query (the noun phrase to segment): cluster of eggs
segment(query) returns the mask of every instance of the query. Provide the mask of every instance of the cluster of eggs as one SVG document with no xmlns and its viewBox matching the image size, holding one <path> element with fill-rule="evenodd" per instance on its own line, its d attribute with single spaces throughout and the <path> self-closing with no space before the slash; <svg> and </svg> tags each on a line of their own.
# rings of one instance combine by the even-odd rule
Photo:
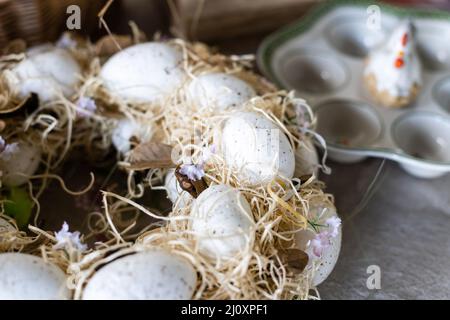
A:
<svg viewBox="0 0 450 320">
<path fill-rule="evenodd" d="M 75 93 L 75 89 L 82 71 L 80 64 L 69 52 L 68 50 L 48 44 L 35 47 L 27 51 L 26 58 L 15 65 L 11 68 L 2 71 L 7 77 L 15 99 L 19 101 L 23 101 L 27 99 L 33 94 L 37 95 L 41 103 L 47 103 L 60 99 L 60 94 L 68 98 Z M 27 177 L 33 175 L 38 168 L 41 161 L 42 153 L 40 147 L 29 142 L 22 138 L 15 138 L 11 141 L 6 141 L 10 144 L 17 144 L 17 149 L 21 152 L 12 152 L 6 156 L 0 156 L 0 169 L 2 173 L 1 181 L 4 186 L 20 186 L 28 181 Z"/>
<path fill-rule="evenodd" d="M 237 169 L 239 181 L 246 187 L 264 185 L 278 177 L 289 180 L 296 176 L 315 173 L 318 167 L 318 158 L 312 143 L 305 138 L 305 143 L 294 150 L 287 136 L 277 124 L 262 113 L 240 110 L 243 105 L 257 95 L 251 85 L 231 74 L 218 72 L 202 74 L 190 80 L 183 68 L 183 53 L 175 46 L 167 43 L 149 42 L 129 47 L 113 55 L 103 64 L 99 76 L 105 88 L 115 97 L 131 103 L 154 103 L 163 99 L 182 86 L 186 86 L 187 100 L 201 108 L 214 108 L 219 111 L 234 110 L 220 128 L 214 142 L 228 167 Z M 83 291 L 82 299 L 189 299 L 193 297 L 197 281 L 197 272 L 188 260 L 168 250 L 156 249 L 132 254 L 115 260 L 102 267 L 91 277 Z M 196 237 L 199 253 L 212 259 L 227 259 L 251 247 L 254 236 L 254 222 L 249 202 L 239 190 L 224 184 L 211 185 L 195 199 L 181 189 L 172 169 L 167 173 L 165 184 L 170 200 L 182 206 L 191 205 L 191 215 L 193 219 L 190 226 Z M 38 50 L 31 50 L 26 59 L 11 70 L 21 98 L 34 92 L 42 102 L 58 99 L 57 92 L 70 97 L 79 80 L 80 66 L 64 49 L 47 46 Z M 49 299 L 70 298 L 70 292 L 66 289 L 65 276 L 57 267 L 39 258 L 20 253 L 1 253 L 0 258 L 0 298 L 36 298 Z M 40 161 L 39 148 L 19 142 L 23 147 L 18 155 L 5 160 L 0 160 L 0 168 L 3 172 L 2 182 L 6 185 L 19 185 L 27 182 L 23 175 L 13 173 L 20 172 L 30 176 L 37 168 Z M 133 119 L 125 118 L 119 120 L 112 136 L 112 143 L 120 153 L 126 153 L 131 149 L 130 139 L 137 136 L 142 142 L 152 138 L 151 129 Z M 322 261 L 313 281 L 314 286 L 321 283 L 331 271 L 336 261 L 340 246 L 340 233 L 334 243 L 326 249 L 322 256 Z M 303 229 L 297 236 L 297 246 L 304 250 L 314 234 Z"/>
</svg>

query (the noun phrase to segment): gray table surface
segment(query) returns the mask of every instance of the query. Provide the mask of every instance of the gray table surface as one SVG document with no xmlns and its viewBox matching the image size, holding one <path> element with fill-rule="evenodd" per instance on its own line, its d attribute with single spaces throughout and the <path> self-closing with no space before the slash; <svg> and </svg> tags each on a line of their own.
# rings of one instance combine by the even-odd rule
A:
<svg viewBox="0 0 450 320">
<path fill-rule="evenodd" d="M 374 159 L 369 159 L 357 164 L 347 165 L 330 163 L 333 170 L 332 175 L 321 177 L 328 185 L 328 191 L 335 195 L 337 208 L 343 220 L 343 241 L 340 258 L 333 272 L 326 282 L 318 288 L 323 299 L 450 299 L 450 175 L 432 180 L 417 179 L 407 174 L 396 163 Z M 368 277 L 367 268 L 370 264 L 380 266 L 381 276 L 381 289 L 367 289 L 366 282 Z M 365 195 L 381 165 L 380 174 L 373 184 L 373 192 Z"/>
</svg>

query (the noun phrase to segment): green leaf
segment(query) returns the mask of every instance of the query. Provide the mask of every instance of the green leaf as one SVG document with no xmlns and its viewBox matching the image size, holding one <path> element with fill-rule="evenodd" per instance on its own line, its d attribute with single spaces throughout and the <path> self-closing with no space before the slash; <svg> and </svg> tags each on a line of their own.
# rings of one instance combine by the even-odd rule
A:
<svg viewBox="0 0 450 320">
<path fill-rule="evenodd" d="M 4 204 L 5 214 L 15 219 L 17 224 L 20 229 L 22 229 L 26 227 L 31 216 L 33 204 L 33 202 L 29 195 L 27 191 L 22 188 L 13 187 L 9 190 L 9 194 Z"/>
</svg>

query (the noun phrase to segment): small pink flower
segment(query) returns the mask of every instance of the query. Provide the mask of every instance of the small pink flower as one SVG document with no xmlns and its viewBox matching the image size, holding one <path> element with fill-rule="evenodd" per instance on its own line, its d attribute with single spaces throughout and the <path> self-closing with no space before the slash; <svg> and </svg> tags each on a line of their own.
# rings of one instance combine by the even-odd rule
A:
<svg viewBox="0 0 450 320">
<path fill-rule="evenodd" d="M 327 248 L 331 243 L 331 239 L 336 237 L 338 234 L 339 228 L 341 224 L 341 219 L 335 216 L 327 219 L 325 222 L 328 228 L 328 230 L 323 231 L 315 235 L 315 238 L 310 241 L 309 246 L 313 254 L 317 257 L 321 257 L 323 250 Z"/>
<path fill-rule="evenodd" d="M 326 224 L 329 228 L 330 230 L 328 231 L 330 236 L 334 238 L 335 237 L 338 235 L 339 226 L 341 225 L 341 219 L 336 216 L 334 216 L 326 220 Z"/>
<path fill-rule="evenodd" d="M 61 230 L 55 233 L 55 237 L 57 241 L 53 248 L 56 249 L 64 249 L 68 250 L 68 249 L 72 248 L 76 249 L 80 251 L 85 251 L 87 248 L 86 244 L 82 244 L 80 237 L 80 232 L 76 231 L 74 232 L 70 232 L 69 229 L 67 222 L 64 222 Z"/>
<path fill-rule="evenodd" d="M 317 257 L 321 257 L 323 253 L 324 249 L 326 249 L 330 244 L 329 236 L 328 232 L 325 231 L 318 234 L 316 234 L 315 238 L 310 241 L 310 247 L 312 250 L 313 254 Z"/>
<path fill-rule="evenodd" d="M 203 165 L 185 164 L 183 164 L 180 169 L 180 173 L 187 176 L 190 180 L 197 181 L 195 180 L 200 180 L 205 174 L 203 167 Z"/>
</svg>

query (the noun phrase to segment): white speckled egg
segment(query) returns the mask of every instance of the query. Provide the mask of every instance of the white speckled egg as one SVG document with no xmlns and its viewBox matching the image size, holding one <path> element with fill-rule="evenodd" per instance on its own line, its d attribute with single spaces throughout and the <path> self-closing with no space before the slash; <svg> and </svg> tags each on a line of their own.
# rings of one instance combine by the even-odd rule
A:
<svg viewBox="0 0 450 320">
<path fill-rule="evenodd" d="M 129 47 L 113 55 L 103 66 L 100 73 L 100 77 L 103 81 L 105 86 L 112 94 L 116 95 L 125 100 L 136 102 L 155 102 L 171 93 L 181 85 L 184 80 L 185 75 L 182 66 L 182 52 L 175 47 L 164 43 L 148 42 Z"/>
<path fill-rule="evenodd" d="M 317 177 L 318 173 L 319 161 L 317 152 L 313 144 L 309 138 L 305 138 L 295 151 L 295 168 L 294 177 L 300 177 L 304 175 L 308 175 L 313 174 Z"/>
<path fill-rule="evenodd" d="M 141 252 L 123 257 L 112 262 L 103 267 L 96 272 L 89 281 L 84 289 L 82 298 L 85 300 L 158 300 L 191 299 L 195 290 L 197 278 L 196 272 L 191 264 L 185 259 L 169 252 L 162 250 L 153 250 L 151 251 Z"/>
<path fill-rule="evenodd" d="M 23 175 L 32 175 L 36 172 L 41 160 L 41 152 L 37 145 L 34 145 L 24 141 L 18 141 L 18 149 L 7 156 L 0 154 L 0 170 L 2 172 L 1 180 L 3 185 L 10 186 L 18 186 L 28 182 L 28 177 Z"/>
<path fill-rule="evenodd" d="M 307 229 L 302 229 L 304 230 L 297 231 L 295 235 L 295 247 L 306 252 L 309 245 L 309 242 L 315 237 L 315 233 L 311 230 Z"/>
<path fill-rule="evenodd" d="M 165 187 L 168 197 L 174 205 L 180 197 L 180 199 L 178 203 L 178 207 L 183 208 L 193 199 L 192 196 L 181 188 L 176 178 L 174 169 L 170 169 L 167 173 L 165 177 Z"/>
<path fill-rule="evenodd" d="M 232 75 L 224 73 L 211 73 L 201 75 L 191 82 L 188 88 L 188 95 L 192 102 L 203 108 L 208 108 L 222 110 L 239 107 L 256 95 L 255 90 L 248 84 L 244 81 Z"/>
<path fill-rule="evenodd" d="M 283 132 L 275 123 L 268 119 L 262 114 L 254 112 L 240 112 L 232 115 L 225 123 L 220 134 L 216 136 L 216 139 L 220 139 L 219 146 L 225 161 L 228 166 L 238 171 L 238 177 L 241 183 L 247 185 L 267 184 L 279 175 L 289 179 L 293 177 L 295 166 L 295 160 L 294 153 L 289 141 Z"/>
<path fill-rule="evenodd" d="M 206 256 L 225 258 L 233 256 L 244 250 L 248 243 L 253 238 L 252 231 L 253 220 L 250 206 L 246 199 L 238 190 L 226 185 L 212 185 L 200 194 L 200 195 L 194 202 L 191 214 L 193 218 L 192 225 L 192 229 L 196 234 L 199 251 Z"/>
<path fill-rule="evenodd" d="M 342 238 L 342 226 L 339 226 L 337 237 L 330 238 L 330 244 L 323 251 L 320 257 L 313 255 L 309 247 L 310 241 L 314 239 L 315 233 L 310 230 L 302 230 L 296 233 L 295 240 L 296 247 L 308 253 L 310 258 L 308 265 L 311 266 L 311 263 L 314 259 L 318 265 L 317 269 L 314 274 L 312 284 L 316 286 L 322 283 L 332 272 L 337 262 L 339 256 Z M 325 220 L 330 217 L 338 215 L 334 210 L 327 209 L 325 216 L 321 220 Z M 318 206 L 310 209 L 312 211 L 317 210 L 321 210 Z"/>
<path fill-rule="evenodd" d="M 63 271 L 53 264 L 47 263 L 41 258 L 26 254 L 18 253 L 0 253 L 0 300 L 43 300 L 66 299 L 70 299 L 70 292 L 66 286 L 66 277 Z"/>
<path fill-rule="evenodd" d="M 16 65 L 11 71 L 14 76 L 13 85 L 18 88 L 18 96 L 22 99 L 26 98 L 33 93 L 37 94 L 41 102 L 46 102 L 58 99 L 62 95 L 68 98 L 75 93 L 75 88 L 79 81 L 82 71 L 79 64 L 67 50 L 49 45 L 44 45 L 31 49 L 27 54 L 27 58 Z"/>
<path fill-rule="evenodd" d="M 121 153 L 126 153 L 130 150 L 131 146 L 130 138 L 134 137 L 136 138 L 141 142 L 146 142 L 151 139 L 153 134 L 152 129 L 149 125 L 145 125 L 134 120 L 127 118 L 123 118 L 118 121 L 117 124 L 112 133 L 112 142 L 117 151 Z"/>
<path fill-rule="evenodd" d="M 313 285 L 316 286 L 320 284 L 327 279 L 333 270 L 337 262 L 339 255 L 341 246 L 342 236 L 341 226 L 338 233 L 336 237 L 330 239 L 330 245 L 324 249 L 319 261 L 319 265 L 314 275 L 313 281 Z"/>
</svg>

